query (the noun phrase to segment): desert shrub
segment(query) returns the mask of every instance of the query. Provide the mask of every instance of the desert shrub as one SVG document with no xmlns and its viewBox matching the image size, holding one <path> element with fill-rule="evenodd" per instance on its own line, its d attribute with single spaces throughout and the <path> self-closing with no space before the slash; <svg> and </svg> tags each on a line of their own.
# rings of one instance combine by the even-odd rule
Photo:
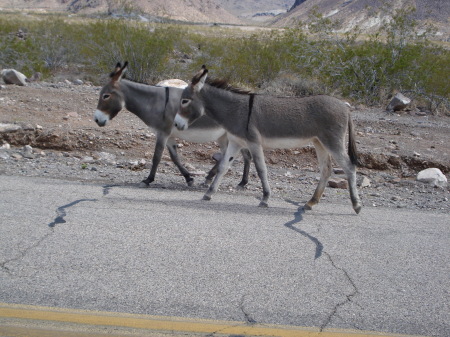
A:
<svg viewBox="0 0 450 337">
<path fill-rule="evenodd" d="M 127 76 L 139 82 L 146 82 L 158 76 L 164 67 L 168 60 L 170 52 L 173 50 L 173 31 L 169 28 L 164 28 L 151 30 L 147 25 L 131 24 L 129 22 L 120 20 L 108 20 L 106 21 L 98 21 L 87 25 L 83 43 L 82 53 L 89 61 L 89 68 L 92 73 L 104 74 L 110 71 L 117 62 L 129 61 L 130 65 Z"/>
<path fill-rule="evenodd" d="M 342 96 L 371 105 L 384 104 L 388 96 L 397 91 L 413 91 L 422 97 L 434 97 L 434 106 L 443 106 L 448 99 L 450 91 L 448 81 L 442 74 L 448 73 L 450 52 L 429 42 L 427 34 L 432 33 L 432 29 L 428 27 L 419 27 L 413 17 L 414 9 L 398 9 L 394 14 L 391 20 L 386 22 L 381 30 L 369 36 L 363 36 L 357 29 L 347 34 L 340 34 L 336 32 L 336 23 L 316 13 L 315 21 L 311 24 L 308 38 L 300 40 L 291 44 L 291 52 L 297 60 L 297 67 L 291 68 L 296 72 L 307 78 L 317 79 L 328 88 L 328 92 L 339 92 Z"/>
</svg>

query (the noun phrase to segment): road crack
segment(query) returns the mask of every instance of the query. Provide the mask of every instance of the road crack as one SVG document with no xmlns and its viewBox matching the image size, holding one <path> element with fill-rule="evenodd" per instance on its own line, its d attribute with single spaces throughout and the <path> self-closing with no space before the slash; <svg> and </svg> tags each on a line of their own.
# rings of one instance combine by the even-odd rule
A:
<svg viewBox="0 0 450 337">
<path fill-rule="evenodd" d="M 348 283 L 351 285 L 352 289 L 348 294 L 345 294 L 345 299 L 337 303 L 333 308 L 323 324 L 320 327 L 320 332 L 322 332 L 328 325 L 331 321 L 337 314 L 338 310 L 345 305 L 351 303 L 354 297 L 359 293 L 356 285 L 348 273 L 345 269 L 336 265 L 333 259 L 330 254 L 324 251 L 323 253 L 331 263 L 332 267 L 341 272 Z"/>
<path fill-rule="evenodd" d="M 49 231 L 34 243 L 19 252 L 16 256 L 1 262 L 0 263 L 0 269 L 13 276 L 11 269 L 7 265 L 11 263 L 17 262 L 25 258 L 30 251 L 38 247 L 51 236 L 54 234 L 54 229 L 56 225 L 66 223 L 65 217 L 67 216 L 66 208 L 67 209 L 81 202 L 94 202 L 98 199 L 79 199 L 65 205 L 61 206 L 56 209 L 56 213 L 57 215 L 52 222 L 47 225 L 49 227 Z"/>
<path fill-rule="evenodd" d="M 240 302 L 239 307 L 243 314 L 244 314 L 245 322 L 248 324 L 252 325 L 257 323 L 257 321 L 251 317 L 251 316 L 247 311 L 244 306 L 244 303 L 246 295 L 243 295 Z"/>
</svg>

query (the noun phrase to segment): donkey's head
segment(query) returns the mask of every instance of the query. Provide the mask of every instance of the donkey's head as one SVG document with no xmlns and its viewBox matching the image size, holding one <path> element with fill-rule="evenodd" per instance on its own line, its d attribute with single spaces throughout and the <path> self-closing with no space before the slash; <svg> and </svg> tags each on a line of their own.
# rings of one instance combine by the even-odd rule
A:
<svg viewBox="0 0 450 337">
<path fill-rule="evenodd" d="M 121 63 L 117 63 L 115 70 L 110 74 L 111 79 L 110 82 L 103 87 L 100 92 L 97 108 L 94 114 L 94 119 L 96 123 L 100 126 L 104 126 L 108 121 L 112 119 L 122 110 L 125 105 L 125 100 L 124 96 L 119 87 L 119 83 L 127 68 L 128 62 L 125 62 L 123 66 L 121 66 Z"/>
<path fill-rule="evenodd" d="M 180 130 L 186 130 L 190 124 L 199 118 L 204 115 L 205 109 L 203 105 L 202 101 L 198 96 L 204 85 L 206 80 L 208 71 L 204 65 L 203 65 L 201 70 L 194 76 L 191 82 L 184 90 L 181 97 L 180 107 L 175 118 L 175 126 Z"/>
</svg>

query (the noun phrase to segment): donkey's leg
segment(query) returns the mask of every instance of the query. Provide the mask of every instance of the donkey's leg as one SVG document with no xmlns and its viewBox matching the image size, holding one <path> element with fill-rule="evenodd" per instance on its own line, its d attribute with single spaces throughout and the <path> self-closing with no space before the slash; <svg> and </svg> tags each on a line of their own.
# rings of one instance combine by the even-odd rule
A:
<svg viewBox="0 0 450 337">
<path fill-rule="evenodd" d="M 210 200 L 212 195 L 216 193 L 220 184 L 221 180 L 228 170 L 231 164 L 235 158 L 241 147 L 240 145 L 234 142 L 230 141 L 226 150 L 225 154 L 220 161 L 217 174 L 214 179 L 211 185 L 205 194 L 202 200 Z"/>
<path fill-rule="evenodd" d="M 261 207 L 268 207 L 268 201 L 271 194 L 271 190 L 268 182 L 267 171 L 263 149 L 261 145 L 256 143 L 248 143 L 250 152 L 253 158 L 253 159 L 257 173 L 261 181 L 263 190 L 263 196 L 261 201 L 259 205 Z"/>
<path fill-rule="evenodd" d="M 241 153 L 243 157 L 244 161 L 244 166 L 242 179 L 240 183 L 238 185 L 238 189 L 244 189 L 248 182 L 248 180 L 250 168 L 252 157 L 250 151 L 247 149 L 241 149 Z"/>
<path fill-rule="evenodd" d="M 332 146 L 329 149 L 329 150 L 335 160 L 341 167 L 344 171 L 347 177 L 349 188 L 350 196 L 352 203 L 354 211 L 358 214 L 361 210 L 362 207 L 359 195 L 357 190 L 356 175 L 356 165 L 352 163 L 351 159 L 347 153 L 344 145 L 342 141 L 338 141 L 334 143 L 340 147 Z"/>
<path fill-rule="evenodd" d="M 220 165 L 220 160 L 218 160 L 213 167 L 212 167 L 207 176 L 204 183 L 207 187 L 211 184 L 212 180 L 217 173 L 219 165 Z M 228 143 L 228 139 L 226 135 L 227 134 L 223 134 L 217 141 L 218 142 L 221 152 L 222 159 L 226 151 Z"/>
<path fill-rule="evenodd" d="M 188 186 L 192 186 L 194 182 L 194 180 L 191 176 L 187 169 L 182 165 L 177 152 L 177 145 L 173 138 L 169 138 L 167 142 L 167 148 L 168 148 L 171 159 L 175 165 L 176 165 L 180 172 L 184 177 Z"/>
<path fill-rule="evenodd" d="M 324 147 L 317 139 L 313 141 L 315 147 L 318 161 L 321 175 L 319 182 L 314 193 L 312 197 L 304 206 L 304 210 L 311 210 L 313 206 L 318 203 L 323 193 L 329 178 L 331 174 L 331 159 L 330 155 Z"/>
<path fill-rule="evenodd" d="M 160 133 L 158 133 L 156 142 L 155 149 L 152 161 L 152 167 L 149 175 L 146 179 L 141 182 L 145 184 L 148 185 L 154 181 L 157 169 L 159 164 L 166 144 L 168 139 L 167 135 Z"/>
</svg>

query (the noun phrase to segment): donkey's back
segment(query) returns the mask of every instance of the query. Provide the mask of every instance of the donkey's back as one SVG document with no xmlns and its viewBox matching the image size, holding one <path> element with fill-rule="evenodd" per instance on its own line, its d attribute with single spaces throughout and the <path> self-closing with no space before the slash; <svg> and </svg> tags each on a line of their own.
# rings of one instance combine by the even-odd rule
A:
<svg viewBox="0 0 450 337">
<path fill-rule="evenodd" d="M 272 138 L 285 138 L 292 137 L 305 139 L 319 136 L 322 133 L 328 133 L 332 130 L 339 133 L 346 131 L 350 116 L 348 107 L 345 103 L 338 99 L 333 97 L 324 95 L 299 98 L 297 97 L 274 97 L 261 95 L 255 97 L 253 110 L 249 122 L 249 127 L 253 126 L 257 128 L 263 137 Z"/>
</svg>

